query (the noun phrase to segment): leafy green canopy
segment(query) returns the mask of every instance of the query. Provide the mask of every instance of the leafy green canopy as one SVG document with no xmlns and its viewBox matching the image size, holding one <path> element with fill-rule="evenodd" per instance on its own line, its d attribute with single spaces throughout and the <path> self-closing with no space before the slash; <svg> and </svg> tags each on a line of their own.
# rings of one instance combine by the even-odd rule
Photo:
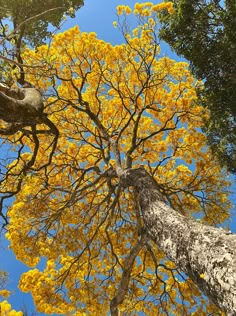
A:
<svg viewBox="0 0 236 316">
<path fill-rule="evenodd" d="M 43 43 L 43 41 L 51 34 L 48 30 L 48 25 L 51 24 L 56 27 L 58 27 L 62 19 L 64 14 L 73 16 L 75 10 L 79 9 L 83 4 L 83 0 L 50 0 L 46 1 L 30 0 L 19 0 L 15 1 L 9 0 L 0 0 L 0 17 L 1 29 L 0 36 L 5 38 L 6 34 L 6 26 L 5 19 L 9 19 L 13 24 L 15 30 L 23 22 L 32 17 L 42 14 L 39 19 L 34 19 L 30 21 L 30 23 L 23 24 L 21 28 L 20 27 L 20 32 L 24 31 L 24 39 L 34 46 L 37 46 Z"/>
<path fill-rule="evenodd" d="M 162 27 L 160 33 L 161 38 L 167 42 L 178 54 L 183 56 L 190 61 L 193 73 L 200 79 L 205 79 L 205 88 L 199 92 L 199 96 L 204 106 L 208 107 L 211 111 L 211 115 L 210 120 L 206 122 L 206 131 L 208 135 L 208 142 L 217 153 L 222 163 L 227 166 L 230 171 L 236 173 L 236 83 L 236 18 L 236 4 L 235 0 L 226 0 L 223 5 L 221 0 L 212 0 L 208 1 L 204 0 L 173 0 L 175 12 L 171 15 L 165 11 L 160 12 Z"/>
<path fill-rule="evenodd" d="M 0 79 L 9 86 L 11 86 L 17 81 L 20 85 L 30 84 L 25 81 L 25 71 L 21 55 L 27 44 L 33 47 L 37 47 L 43 44 L 47 38 L 51 38 L 52 33 L 49 28 L 49 24 L 55 28 L 59 28 L 62 21 L 66 15 L 73 17 L 76 10 L 80 8 L 83 4 L 83 0 L 74 0 L 70 1 L 66 0 L 51 0 L 47 1 L 29 0 L 19 0 L 15 1 L 7 0 L 0 0 Z M 16 77 L 13 72 L 18 70 L 16 69 L 20 67 L 20 76 Z"/>
</svg>

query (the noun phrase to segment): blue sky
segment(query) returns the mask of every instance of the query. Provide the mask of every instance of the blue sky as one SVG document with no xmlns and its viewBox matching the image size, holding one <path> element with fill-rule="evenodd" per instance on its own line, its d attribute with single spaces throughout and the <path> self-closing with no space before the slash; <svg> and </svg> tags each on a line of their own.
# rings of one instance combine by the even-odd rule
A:
<svg viewBox="0 0 236 316">
<path fill-rule="evenodd" d="M 92 31 L 97 33 L 98 37 L 113 44 L 117 44 L 122 43 L 123 39 L 119 31 L 113 27 L 112 22 L 117 19 L 115 14 L 116 10 L 116 6 L 120 4 L 125 4 L 133 7 L 136 2 L 135 0 L 101 0 L 97 1 L 91 0 L 85 0 L 85 6 L 78 11 L 75 19 L 69 19 L 62 25 L 62 30 L 68 29 L 77 23 L 82 31 L 88 32 Z M 12 252 L 8 250 L 6 241 L 2 240 L 0 244 L 0 269 L 5 270 L 9 272 L 9 278 L 8 289 L 12 290 L 16 293 L 10 297 L 9 301 L 14 309 L 19 310 L 25 305 L 29 312 L 35 312 L 32 300 L 30 295 L 22 293 L 17 289 L 17 284 L 21 274 L 29 269 L 20 262 L 16 260 Z M 163 55 L 167 55 L 173 58 L 177 59 L 176 55 L 171 52 L 167 45 L 163 45 L 162 52 Z M 236 232 L 235 217 L 234 218 L 231 227 L 233 232 Z M 156 4 L 162 1 L 155 1 Z M 45 315 L 43 314 L 37 313 L 37 315 Z M 235 185 L 233 190 L 236 191 Z"/>
</svg>

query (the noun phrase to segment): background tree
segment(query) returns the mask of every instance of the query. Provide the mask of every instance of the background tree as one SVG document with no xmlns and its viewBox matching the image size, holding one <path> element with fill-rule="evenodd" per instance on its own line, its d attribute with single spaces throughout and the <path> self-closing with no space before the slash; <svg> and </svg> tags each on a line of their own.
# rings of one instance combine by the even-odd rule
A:
<svg viewBox="0 0 236 316">
<path fill-rule="evenodd" d="M 160 37 L 168 43 L 177 54 L 183 56 L 190 61 L 191 69 L 196 77 L 200 79 L 204 79 L 204 89 L 199 89 L 199 102 L 211 110 L 211 114 L 205 125 L 205 130 L 208 137 L 208 141 L 214 152 L 216 152 L 222 164 L 226 165 L 231 172 L 236 173 L 236 92 L 235 88 L 236 84 L 236 66 L 235 62 L 236 56 L 236 2 L 233 0 L 224 0 L 226 1 L 214 0 L 209 1 L 203 0 L 174 0 L 174 14 L 171 15 L 166 11 L 160 14 L 162 25 L 160 32 Z"/>
<path fill-rule="evenodd" d="M 46 91 L 45 114 L 59 130 L 59 139 L 49 165 L 47 155 L 50 149 L 50 139 L 44 124 L 37 124 L 34 131 L 40 145 L 35 156 L 35 140 L 31 131 L 20 130 L 2 139 L 17 155 L 5 168 L 6 172 L 1 181 L 1 191 L 5 193 L 17 192 L 15 201 L 4 216 L 10 218 L 7 237 L 17 258 L 33 268 L 21 276 L 20 287 L 22 291 L 31 292 L 38 311 L 45 313 L 84 315 L 105 314 L 110 310 L 112 315 L 142 311 L 148 315 L 153 313 L 162 315 L 175 312 L 181 315 L 215 313 L 220 310 L 205 298 L 191 279 L 182 272 L 193 270 L 190 276 L 222 309 L 230 312 L 234 307 L 230 295 L 235 286 L 234 269 L 228 265 L 233 262 L 235 237 L 228 232 L 209 226 L 222 223 L 229 217 L 228 184 L 224 174 L 206 145 L 206 138 L 199 130 L 207 113 L 195 102 L 197 83 L 189 72 L 187 63 L 176 62 L 166 57 L 161 58 L 157 34 L 158 22 L 155 13 L 165 6 L 172 14 L 172 3 L 157 5 L 147 4 L 136 4 L 134 12 L 137 18 L 137 25 L 130 31 L 127 19 L 132 10 L 126 6 L 118 6 L 118 14 L 124 16 L 117 22 L 127 43 L 115 46 L 98 39 L 95 33 L 81 33 L 77 27 L 55 36 L 50 46 L 44 45 L 35 50 L 25 49 L 23 57 L 24 64 L 29 66 L 26 76 L 26 80 Z M 206 264 L 196 245 L 204 245 L 204 250 L 209 249 L 213 241 L 213 249 L 221 252 L 223 256 L 208 256 L 211 264 Z M 43 257 L 46 263 L 43 271 L 37 270 L 36 265 Z M 223 263 L 229 268 L 227 274 L 219 274 Z M 192 222 L 189 218 L 198 216 L 202 224 Z M 24 169 L 34 156 L 33 164 Z M 41 63 L 42 68 L 34 68 Z M 226 248 L 224 240 L 229 241 Z"/>
<path fill-rule="evenodd" d="M 17 66 L 20 67 L 21 72 L 17 79 L 18 82 L 22 85 L 24 84 L 24 67 L 23 69 L 21 54 L 26 44 L 36 47 L 42 44 L 51 37 L 52 33 L 49 29 L 49 25 L 58 29 L 65 15 L 69 15 L 70 17 L 74 17 L 74 13 L 83 5 L 83 0 L 74 0 L 70 1 L 58 0 L 47 1 L 27 0 L 26 1 L 22 0 L 13 1 L 9 0 L 0 0 L 0 43 L 2 47 L 1 57 L 1 79 L 4 83 L 11 84 L 15 82 L 14 70 Z M 12 64 L 9 64 L 9 59 L 15 61 L 13 68 L 12 69 Z"/>
<path fill-rule="evenodd" d="M 13 2 L 9 0 L 0 0 L 1 12 L 1 37 L 5 38 L 8 36 L 10 25 L 6 23 L 6 18 L 13 26 L 13 30 L 17 30 L 18 40 L 22 37 L 24 37 L 24 41 L 35 47 L 43 43 L 47 38 L 51 36 L 51 33 L 48 29 L 49 24 L 58 28 L 65 14 L 69 15 L 73 17 L 76 10 L 78 10 L 83 4 L 83 0 L 74 0 L 70 1 L 56 0 L 52 0 L 47 2 L 34 0 L 30 1 L 26 1 L 18 0 Z M 31 19 L 29 24 L 24 22 Z"/>
</svg>

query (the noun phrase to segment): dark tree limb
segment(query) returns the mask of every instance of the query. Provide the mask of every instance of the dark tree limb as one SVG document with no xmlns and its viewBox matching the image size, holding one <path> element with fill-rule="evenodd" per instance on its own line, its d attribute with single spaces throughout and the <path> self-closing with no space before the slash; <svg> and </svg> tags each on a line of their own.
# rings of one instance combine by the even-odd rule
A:
<svg viewBox="0 0 236 316">
<path fill-rule="evenodd" d="M 119 311 L 118 307 L 124 300 L 127 293 L 128 288 L 132 270 L 134 262 L 139 253 L 145 245 L 147 242 L 149 238 L 145 235 L 143 235 L 139 241 L 133 246 L 129 254 L 126 258 L 124 262 L 122 275 L 121 280 L 115 295 L 111 301 L 110 306 L 110 308 L 111 316 L 119 316 Z"/>
<path fill-rule="evenodd" d="M 1 119 L 8 123 L 25 123 L 26 126 L 31 124 L 38 123 L 43 112 L 44 107 L 42 98 L 41 94 L 38 89 L 34 88 L 24 88 L 12 89 L 2 84 L 0 86 L 0 119 Z"/>
<path fill-rule="evenodd" d="M 32 130 L 30 133 L 33 135 L 33 139 L 35 143 L 35 148 L 38 147 L 38 141 L 36 125 L 39 124 L 46 124 L 49 128 L 49 132 L 54 135 L 54 139 L 52 143 L 52 150 L 50 154 L 49 160 L 49 164 L 51 163 L 52 157 L 55 151 L 59 135 L 59 131 L 55 125 L 47 116 L 44 112 L 44 106 L 42 96 L 39 90 L 35 88 L 21 88 L 11 89 L 6 85 L 0 82 L 0 119 L 10 124 L 6 127 L 0 129 L 0 134 L 5 135 L 12 135 L 27 126 L 30 126 Z M 32 167 L 32 163 L 30 163 L 29 167 Z"/>
</svg>

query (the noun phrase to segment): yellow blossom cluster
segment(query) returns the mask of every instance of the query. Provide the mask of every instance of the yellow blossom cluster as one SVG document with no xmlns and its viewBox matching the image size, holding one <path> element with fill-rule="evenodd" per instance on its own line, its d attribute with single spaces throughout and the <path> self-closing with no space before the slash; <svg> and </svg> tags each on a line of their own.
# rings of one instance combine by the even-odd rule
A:
<svg viewBox="0 0 236 316">
<path fill-rule="evenodd" d="M 173 14 L 174 13 L 173 2 L 165 2 L 155 5 L 152 6 L 152 10 L 156 12 L 159 11 L 167 9 L 169 13 L 169 14 Z"/>
<path fill-rule="evenodd" d="M 14 310 L 11 308 L 11 304 L 9 304 L 5 299 L 4 301 L 0 302 L 0 315 L 3 316 L 23 316 L 23 312 L 19 311 L 18 312 Z"/>
<path fill-rule="evenodd" d="M 8 298 L 11 293 L 9 290 L 3 289 L 1 290 L 0 291 L 0 296 L 5 297 L 3 298 Z"/>
<path fill-rule="evenodd" d="M 142 16 L 145 17 L 151 16 L 152 14 L 162 10 L 167 10 L 169 14 L 173 14 L 174 13 L 173 2 L 163 2 L 159 4 L 154 4 L 151 2 L 144 2 L 142 3 L 136 3 L 134 7 L 133 13 L 136 15 Z M 125 5 L 121 5 L 117 6 L 117 14 L 120 15 L 124 14 L 128 15 L 132 13 L 132 9 L 129 6 Z"/>
<path fill-rule="evenodd" d="M 73 307 L 71 310 L 71 304 L 64 302 L 61 294 L 56 294 L 54 284 L 52 277 L 56 274 L 55 269 L 49 268 L 49 263 L 47 268 L 48 276 L 45 276 L 45 274 L 37 269 L 34 269 L 22 275 L 19 287 L 23 292 L 27 292 L 31 291 L 34 299 L 34 302 L 37 307 L 38 312 L 47 313 L 45 314 L 50 314 L 54 313 L 67 315 L 69 312 L 73 311 Z M 46 302 L 50 300 L 50 304 Z"/>
<path fill-rule="evenodd" d="M 132 11 L 130 7 L 126 5 L 121 5 L 117 6 L 117 14 L 120 15 L 124 13 L 124 14 L 128 14 L 128 15 L 132 13 Z"/>
</svg>

